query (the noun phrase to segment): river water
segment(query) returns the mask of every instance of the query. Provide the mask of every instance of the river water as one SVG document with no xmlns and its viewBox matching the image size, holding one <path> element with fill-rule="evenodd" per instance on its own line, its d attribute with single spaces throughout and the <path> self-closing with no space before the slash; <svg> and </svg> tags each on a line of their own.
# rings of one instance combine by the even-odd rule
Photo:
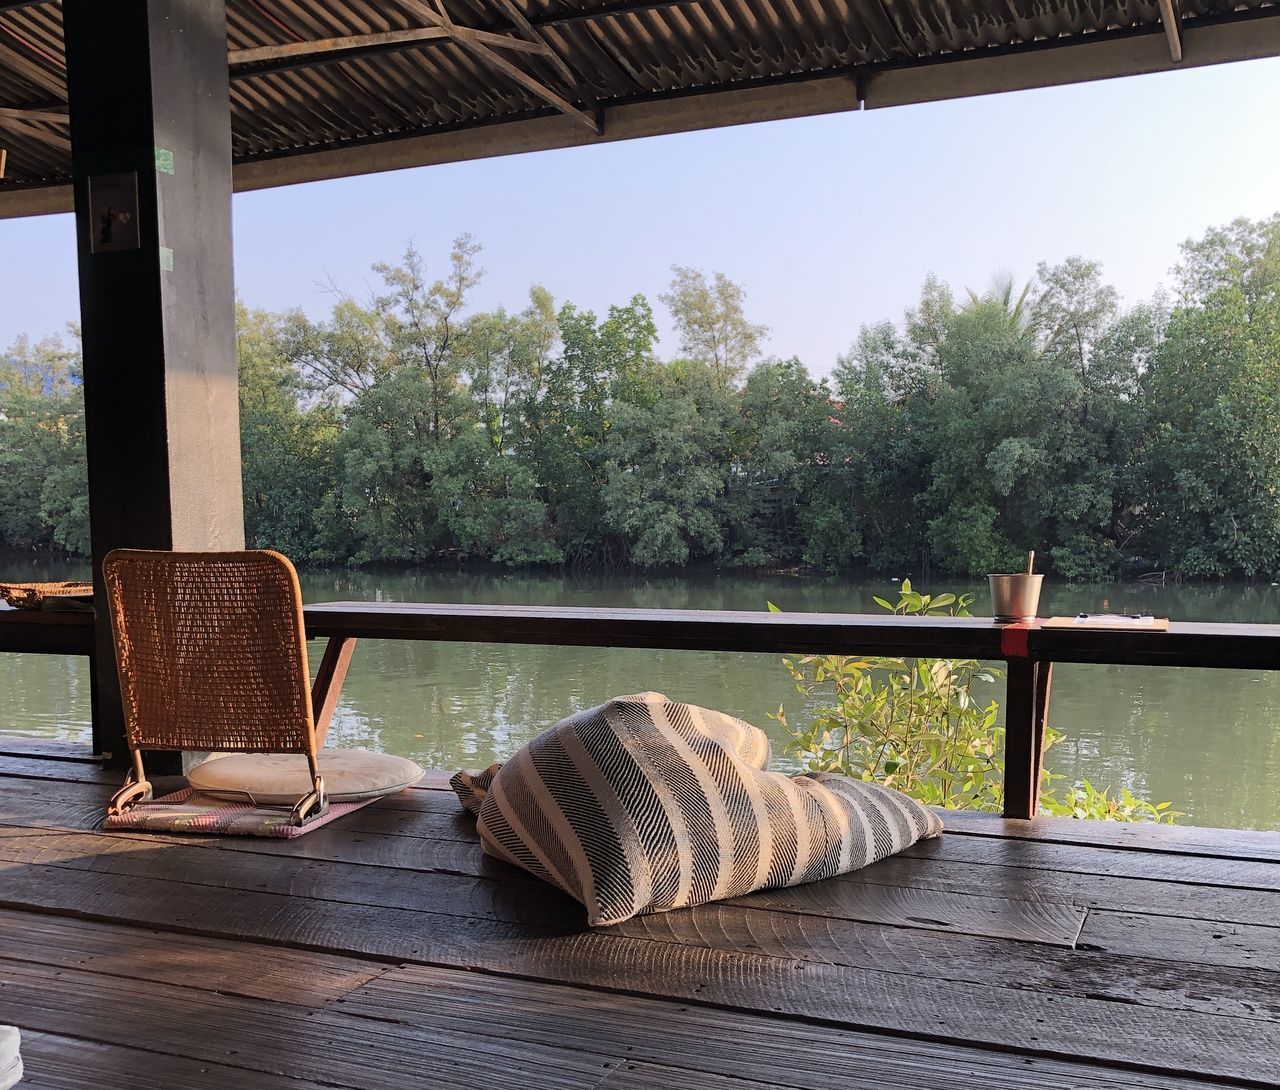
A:
<svg viewBox="0 0 1280 1090">
<path fill-rule="evenodd" d="M 768 714 L 783 704 L 796 722 L 804 708 L 777 656 L 729 653 L 363 641 L 358 647 L 329 742 L 397 752 L 436 768 L 478 767 L 505 756 L 560 717 L 617 695 L 647 689 L 737 715 L 768 730 L 779 754 L 785 738 Z M 1280 672 L 1060 665 L 1055 671 L 1050 722 L 1067 736 L 1049 753 L 1048 766 L 1071 781 L 1085 776 L 1098 786 L 1119 785 L 1185 812 L 1184 823 L 1280 830 Z M 669 576 L 572 576 L 483 572 L 367 573 L 304 571 L 303 594 L 310 601 L 346 599 L 702 609 L 764 609 L 769 600 L 789 610 L 876 612 L 871 596 L 896 597 L 888 580 L 700 572 Z M 1182 620 L 1280 623 L 1280 587 L 1231 585 L 1164 587 L 1136 584 L 1046 585 L 1041 616 L 1103 611 L 1150 612 Z M 89 718 L 87 664 L 77 658 L 0 655 L 0 734 L 87 740 Z M 0 579 L 74 578 L 80 570 L 0 560 Z M 919 590 L 972 590 L 979 595 L 974 612 L 986 611 L 987 589 L 950 580 Z"/>
</svg>

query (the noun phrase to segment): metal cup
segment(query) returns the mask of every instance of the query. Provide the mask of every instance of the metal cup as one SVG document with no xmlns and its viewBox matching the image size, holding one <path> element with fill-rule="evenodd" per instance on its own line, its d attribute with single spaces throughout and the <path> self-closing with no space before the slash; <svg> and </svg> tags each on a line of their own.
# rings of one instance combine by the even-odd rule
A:
<svg viewBox="0 0 1280 1090">
<path fill-rule="evenodd" d="M 993 614 L 996 620 L 1005 622 L 1030 621 L 1036 619 L 1043 574 L 989 574 Z"/>
</svg>

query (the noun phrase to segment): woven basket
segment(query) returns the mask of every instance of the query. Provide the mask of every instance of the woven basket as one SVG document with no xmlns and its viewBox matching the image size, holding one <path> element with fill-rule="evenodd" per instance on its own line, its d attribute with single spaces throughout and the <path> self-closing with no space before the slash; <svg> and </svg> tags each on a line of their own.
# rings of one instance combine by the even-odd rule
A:
<svg viewBox="0 0 1280 1090">
<path fill-rule="evenodd" d="M 23 583 L 0 583 L 0 597 L 15 609 L 40 609 L 45 601 L 50 598 L 90 598 L 94 592 L 91 582 L 61 582 Z"/>
</svg>

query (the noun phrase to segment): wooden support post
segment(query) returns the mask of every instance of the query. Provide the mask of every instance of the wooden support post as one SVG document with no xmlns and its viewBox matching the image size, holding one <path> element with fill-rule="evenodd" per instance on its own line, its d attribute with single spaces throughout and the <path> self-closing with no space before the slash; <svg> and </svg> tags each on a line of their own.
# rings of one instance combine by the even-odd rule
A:
<svg viewBox="0 0 1280 1090">
<path fill-rule="evenodd" d="M 117 547 L 205 550 L 243 548 L 231 223 L 231 151 L 225 8 L 220 0 L 67 0 L 63 3 L 80 289 L 92 550 L 99 619 L 107 616 L 100 571 L 104 554 Z M 94 660 L 94 750 L 124 757 L 122 716 L 109 624 L 100 623 Z"/>
<path fill-rule="evenodd" d="M 1005 778 L 1004 783 L 1004 816 L 1010 818 L 1034 818 L 1038 811 L 1044 736 L 1047 720 L 1052 664 L 1038 662 L 1029 658 L 1013 658 L 1008 661 L 1006 696 Z"/>
<path fill-rule="evenodd" d="M 312 701 L 317 747 L 322 747 L 334 714 L 356 644 L 355 638 L 336 636 L 328 639 L 312 689 Z"/>
<path fill-rule="evenodd" d="M 1035 786 L 1032 817 L 1038 812 L 1040 787 L 1043 776 L 1043 754 L 1051 690 L 1053 662 L 1039 662 L 1037 666 L 1036 687 L 1035 716 L 1033 723 L 1033 739 L 1034 745 L 1033 768 Z"/>
</svg>

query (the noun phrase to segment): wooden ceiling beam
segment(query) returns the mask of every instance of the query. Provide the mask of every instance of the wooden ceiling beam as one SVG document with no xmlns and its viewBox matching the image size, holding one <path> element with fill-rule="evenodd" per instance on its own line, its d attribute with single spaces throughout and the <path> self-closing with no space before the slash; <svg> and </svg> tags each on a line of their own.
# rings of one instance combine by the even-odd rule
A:
<svg viewBox="0 0 1280 1090">
<path fill-rule="evenodd" d="M 474 54 L 478 59 L 504 74 L 535 96 L 574 120 L 579 122 L 598 135 L 603 131 L 597 117 L 581 110 L 532 76 L 492 50 L 473 36 L 475 32 L 456 26 L 453 33 L 457 41 Z"/>
<path fill-rule="evenodd" d="M 441 6 L 434 8 L 419 0 L 396 0 L 399 7 L 428 24 L 445 28 L 453 41 L 467 49 L 476 59 L 503 74 L 541 100 L 567 116 L 584 125 L 597 135 L 601 135 L 602 127 L 598 117 L 585 112 L 548 87 L 544 83 L 494 51 L 481 36 L 481 32 L 455 24 Z M 530 43 L 549 53 L 549 48 L 543 43 Z"/>
<path fill-rule="evenodd" d="M 39 127 L 19 117 L 9 115 L 17 111 L 0 111 L 0 128 L 8 131 L 12 134 L 32 139 L 69 154 L 71 150 L 71 142 L 66 137 Z"/>
<path fill-rule="evenodd" d="M 65 100 L 65 87 L 64 80 L 51 74 L 28 57 L 7 45 L 0 43 L 0 68 L 8 68 L 37 87 L 61 100 Z"/>
<path fill-rule="evenodd" d="M 7 118 L 22 121 L 44 122 L 48 124 L 69 125 L 69 118 L 66 109 L 45 109 L 22 107 L 0 107 L 0 118 Z"/>
<path fill-rule="evenodd" d="M 571 25 L 577 23 L 588 23 L 617 16 L 695 5 L 705 0 L 614 0 L 596 8 L 569 12 L 559 11 L 535 15 L 530 18 L 531 24 L 538 28 Z"/>
<path fill-rule="evenodd" d="M 229 51 L 228 61 L 233 75 L 254 74 L 265 71 L 274 71 L 309 62 L 320 63 L 339 60 L 349 55 L 364 55 L 389 46 L 400 45 L 407 46 L 448 39 L 447 31 L 437 25 L 410 29 L 284 43 Z"/>
<path fill-rule="evenodd" d="M 304 67 L 316 66 L 369 55 L 453 41 L 452 33 L 442 25 L 435 24 L 424 27 L 271 45 L 230 51 L 229 57 L 231 79 L 241 79 Z M 476 30 L 477 41 L 496 47 L 534 54 L 550 54 L 549 46 L 506 35 Z"/>
<path fill-rule="evenodd" d="M 542 45 L 546 49 L 548 59 L 555 69 L 587 106 L 595 120 L 595 126 L 598 134 L 603 132 L 604 112 L 586 85 L 586 81 L 545 40 L 540 31 L 534 27 L 513 0 L 492 0 L 495 4 L 528 41 Z"/>
<path fill-rule="evenodd" d="M 1176 64 L 1181 62 L 1183 58 L 1183 50 L 1180 13 L 1178 9 L 1178 0 L 1158 0 L 1158 4 L 1161 20 L 1165 33 L 1172 61 Z"/>
</svg>

